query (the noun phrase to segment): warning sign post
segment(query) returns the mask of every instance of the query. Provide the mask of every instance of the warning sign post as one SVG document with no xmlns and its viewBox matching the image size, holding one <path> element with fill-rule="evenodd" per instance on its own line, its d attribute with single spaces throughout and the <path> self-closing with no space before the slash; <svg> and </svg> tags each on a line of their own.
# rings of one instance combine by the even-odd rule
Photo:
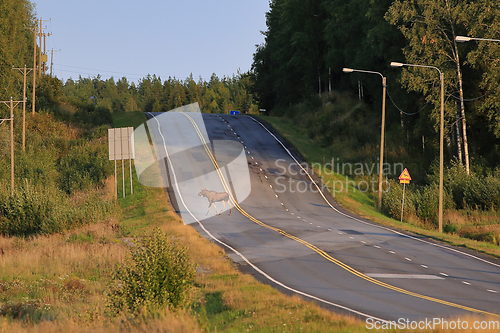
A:
<svg viewBox="0 0 500 333">
<path fill-rule="evenodd" d="M 404 203 L 405 193 L 405 188 L 406 184 L 410 184 L 411 178 L 411 177 L 407 169 L 408 168 L 405 168 L 399 177 L 400 184 L 403 184 L 403 190 L 402 203 L 401 218 L 401 222 L 403 222 Z"/>
</svg>

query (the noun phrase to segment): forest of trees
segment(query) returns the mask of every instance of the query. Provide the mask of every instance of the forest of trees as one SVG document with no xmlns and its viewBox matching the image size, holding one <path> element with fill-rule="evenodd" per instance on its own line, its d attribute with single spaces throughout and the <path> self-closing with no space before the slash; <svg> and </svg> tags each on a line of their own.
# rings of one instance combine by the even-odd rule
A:
<svg viewBox="0 0 500 333">
<path fill-rule="evenodd" d="M 226 77 L 219 79 L 214 73 L 209 82 L 201 80 L 195 81 L 192 75 L 183 81 L 170 77 L 164 81 L 154 75 L 150 75 L 140 80 L 138 84 L 128 82 L 125 76 L 117 81 L 112 78 L 104 80 L 99 77 L 91 78 L 84 78 L 80 76 L 78 80 L 69 79 L 60 87 L 66 103 L 77 106 L 93 103 L 97 106 L 104 107 L 113 112 L 127 111 L 164 112 L 191 103 L 198 102 L 203 112 L 212 113 L 228 113 L 232 110 L 237 110 L 246 113 L 258 113 L 258 100 L 252 91 L 253 87 L 252 76 L 248 73 L 242 74 L 238 73 L 231 78 Z"/>
<path fill-rule="evenodd" d="M 351 91 L 373 106 L 370 115 L 363 115 L 363 119 L 376 119 L 380 125 L 381 85 L 380 77 L 364 74 L 343 74 L 343 67 L 380 72 L 387 76 L 388 94 L 387 128 L 389 134 L 399 129 L 404 131 L 403 141 L 396 142 L 411 155 L 430 159 L 420 169 L 427 170 L 436 157 L 440 103 L 440 85 L 438 71 L 413 67 L 393 68 L 389 67 L 390 61 L 438 67 L 444 74 L 446 95 L 445 110 L 447 160 L 455 159 L 469 171 L 470 165 L 496 167 L 500 151 L 500 93 L 498 86 L 500 79 L 500 43 L 490 42 L 457 43 L 454 38 L 459 35 L 485 38 L 500 39 L 500 8 L 495 0 L 468 1 L 464 0 L 376 0 L 272 0 L 267 15 L 267 29 L 264 33 L 265 43 L 257 47 L 252 68 L 256 80 L 255 89 L 260 98 L 261 106 L 271 110 L 277 115 L 292 116 L 290 106 L 333 91 Z M 328 121 L 335 123 L 339 121 L 333 116 Z M 332 142 L 323 142 L 326 146 Z"/>
<path fill-rule="evenodd" d="M 370 140 L 366 130 L 367 123 L 380 123 L 381 84 L 379 77 L 359 73 L 343 74 L 342 67 L 382 72 L 387 77 L 389 97 L 387 115 L 388 145 L 401 146 L 408 155 L 421 157 L 425 162 L 420 165 L 420 170 L 427 170 L 437 155 L 439 108 L 439 80 L 436 70 L 408 68 L 389 68 L 389 62 L 394 61 L 438 67 L 444 73 L 446 94 L 446 125 L 447 161 L 455 159 L 468 170 L 475 165 L 494 168 L 500 155 L 500 93 L 497 88 L 500 78 L 500 43 L 474 42 L 459 44 L 453 39 L 458 35 L 491 38 L 500 38 L 500 7 L 492 0 L 467 1 L 463 0 L 421 0 L 407 1 L 379 0 L 272 0 L 266 18 L 265 44 L 257 46 L 251 71 L 219 79 L 214 73 L 208 82 L 191 77 L 184 80 L 149 75 L 137 82 L 130 82 L 125 78 L 79 77 L 65 82 L 44 74 L 37 82 L 37 111 L 54 111 L 67 106 L 69 110 L 91 107 L 113 112 L 138 110 L 145 111 L 164 111 L 197 101 L 204 112 L 228 112 L 232 109 L 255 114 L 260 107 L 270 110 L 272 114 L 288 116 L 295 112 L 289 107 L 305 101 L 313 101 L 319 96 L 331 96 L 334 92 L 350 91 L 370 106 L 357 121 L 366 125 L 356 145 L 363 146 Z M 16 101 L 22 98 L 22 73 L 11 68 L 33 64 L 33 29 L 36 16 L 33 4 L 28 0 L 3 0 L 0 4 L 0 100 L 7 101 L 12 96 Z M 354 135 L 333 115 L 325 115 L 309 122 L 315 128 L 321 128 L 322 145 L 330 145 L 336 133 L 333 129 L 341 129 L 338 135 Z M 28 109 L 31 103 L 31 94 L 28 94 Z M 32 83 L 29 75 L 28 91 Z"/>
</svg>

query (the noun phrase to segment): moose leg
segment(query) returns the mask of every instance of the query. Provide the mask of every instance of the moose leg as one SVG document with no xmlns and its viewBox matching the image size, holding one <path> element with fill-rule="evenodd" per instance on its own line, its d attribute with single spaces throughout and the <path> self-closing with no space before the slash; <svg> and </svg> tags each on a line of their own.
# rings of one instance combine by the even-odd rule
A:
<svg viewBox="0 0 500 333">
<path fill-rule="evenodd" d="M 216 215 L 219 215 L 219 212 L 217 210 L 215 201 L 213 201 L 210 203 L 214 205 L 213 206 L 216 211 Z"/>
<path fill-rule="evenodd" d="M 210 210 L 210 208 L 212 205 L 213 204 L 215 211 L 216 209 L 216 213 L 218 216 L 218 214 L 215 203 L 211 201 L 209 203 L 208 210 L 206 215 L 208 215 Z"/>
<path fill-rule="evenodd" d="M 227 202 L 229 206 L 230 210 L 229 216 L 230 215 L 232 214 L 232 207 L 230 201 L 228 200 Z"/>
</svg>

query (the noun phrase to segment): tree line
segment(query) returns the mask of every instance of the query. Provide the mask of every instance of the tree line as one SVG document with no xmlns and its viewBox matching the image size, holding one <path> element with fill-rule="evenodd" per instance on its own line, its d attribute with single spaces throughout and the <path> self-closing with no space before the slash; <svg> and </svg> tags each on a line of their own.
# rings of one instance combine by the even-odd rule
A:
<svg viewBox="0 0 500 333">
<path fill-rule="evenodd" d="M 90 103 L 106 108 L 112 112 L 128 111 L 163 112 L 188 104 L 197 102 L 203 112 L 212 113 L 229 113 L 232 109 L 245 113 L 258 113 L 258 100 L 253 90 L 253 79 L 250 73 L 239 73 L 231 77 L 218 78 L 214 73 L 208 82 L 201 79 L 195 81 L 192 75 L 183 80 L 170 77 L 164 81 L 155 75 L 149 75 L 142 79 L 138 83 L 130 82 L 124 77 L 116 81 L 113 77 L 104 80 L 99 76 L 92 78 L 84 78 L 80 76 L 78 80 L 68 79 L 60 88 L 66 102 L 76 106 Z"/>
<path fill-rule="evenodd" d="M 381 87 L 380 77 L 357 73 L 347 75 L 342 72 L 343 67 L 381 72 L 387 77 L 389 99 L 387 118 L 388 129 L 401 126 L 407 134 L 404 146 L 419 156 L 430 153 L 435 156 L 440 112 L 440 88 L 439 73 L 433 69 L 412 67 L 390 68 L 389 63 L 393 61 L 404 63 L 437 67 L 445 76 L 445 133 L 448 159 L 457 159 L 469 172 L 471 159 L 480 164 L 494 166 L 499 155 L 500 121 L 500 92 L 497 85 L 500 80 L 500 43 L 480 42 L 458 43 L 454 38 L 459 35 L 474 37 L 500 39 L 500 8 L 494 0 L 467 1 L 463 0 L 377 0 L 272 0 L 266 18 L 265 42 L 257 47 L 252 67 L 255 77 L 255 88 L 260 98 L 262 106 L 286 116 L 290 105 L 335 91 L 351 91 L 374 106 L 371 116 L 380 119 Z"/>
</svg>

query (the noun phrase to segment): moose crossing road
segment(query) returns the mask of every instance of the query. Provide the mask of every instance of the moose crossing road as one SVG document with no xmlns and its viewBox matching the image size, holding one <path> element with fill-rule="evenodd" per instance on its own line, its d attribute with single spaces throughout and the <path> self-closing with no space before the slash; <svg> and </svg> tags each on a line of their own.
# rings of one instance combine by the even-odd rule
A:
<svg viewBox="0 0 500 333">
<path fill-rule="evenodd" d="M 182 113 L 163 119 L 162 113 L 149 113 L 148 128 L 157 153 L 163 151 L 167 181 L 173 201 L 186 223 L 192 224 L 204 236 L 223 246 L 230 257 L 258 279 L 288 293 L 295 293 L 337 311 L 379 321 L 416 320 L 439 318 L 489 317 L 500 321 L 500 261 L 379 225 L 348 213 L 338 206 L 330 194 L 319 190 L 317 178 L 309 176 L 310 171 L 268 126 L 248 116 Z M 201 188 L 231 192 L 232 216 L 228 207 L 218 216 L 212 209 L 206 217 L 208 199 L 197 195 Z M 233 160 L 243 157 L 245 172 L 231 171 L 229 154 Z M 218 142 L 233 142 L 234 153 L 226 154 L 225 150 L 216 148 Z M 183 149 L 187 152 L 180 158 L 175 158 Z M 223 204 L 216 201 L 217 210 L 221 211 Z M 192 183 L 191 188 L 183 183 Z"/>
</svg>

